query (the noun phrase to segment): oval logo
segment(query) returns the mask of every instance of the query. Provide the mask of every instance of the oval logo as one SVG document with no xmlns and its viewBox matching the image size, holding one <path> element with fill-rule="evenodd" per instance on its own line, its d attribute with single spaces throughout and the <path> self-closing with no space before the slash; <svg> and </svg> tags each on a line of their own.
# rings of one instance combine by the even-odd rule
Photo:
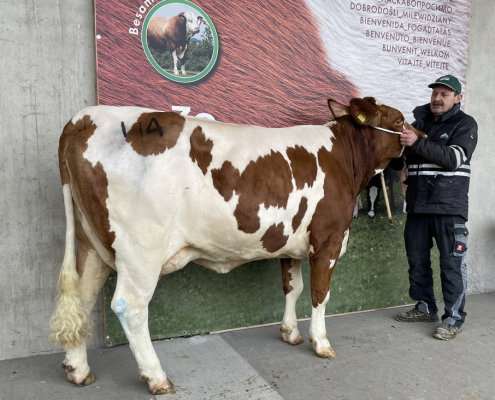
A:
<svg viewBox="0 0 495 400">
<path fill-rule="evenodd" d="M 198 81 L 209 73 L 213 68 L 217 60 L 219 44 L 217 32 L 211 20 L 203 10 L 193 3 L 186 0 L 165 0 L 155 5 L 147 15 L 144 21 L 141 36 L 143 48 L 148 59 L 153 66 L 161 75 L 175 82 L 188 83 Z"/>
</svg>

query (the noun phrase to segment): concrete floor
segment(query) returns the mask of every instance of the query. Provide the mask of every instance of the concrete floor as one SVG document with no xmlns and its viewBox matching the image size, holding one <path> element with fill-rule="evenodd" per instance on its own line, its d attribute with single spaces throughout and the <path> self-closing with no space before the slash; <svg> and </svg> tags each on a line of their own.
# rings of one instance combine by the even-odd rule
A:
<svg viewBox="0 0 495 400">
<path fill-rule="evenodd" d="M 152 399 L 174 400 L 179 399 L 283 399 L 287 400 L 314 399 L 378 400 L 495 399 L 495 292 L 468 296 L 466 309 L 468 316 L 462 333 L 453 341 L 443 341 L 433 338 L 432 334 L 439 324 L 404 324 L 394 320 L 395 314 L 406 307 L 328 317 L 326 321 L 329 338 L 338 355 L 335 359 L 328 360 L 317 358 L 308 341 L 309 321 L 300 322 L 300 330 L 305 342 L 293 348 L 281 340 L 278 326 L 267 326 L 237 331 L 154 342 L 154 346 L 168 376 L 176 385 L 176 395 L 153 396 L 148 392 L 147 384 L 137 378 L 137 366 L 129 346 L 89 350 L 88 357 L 91 369 L 98 379 L 92 386 L 80 388 L 68 382 L 60 365 L 64 357 L 62 353 L 43 355 L 0 362 L 0 400 L 67 399 L 143 400 Z"/>
</svg>

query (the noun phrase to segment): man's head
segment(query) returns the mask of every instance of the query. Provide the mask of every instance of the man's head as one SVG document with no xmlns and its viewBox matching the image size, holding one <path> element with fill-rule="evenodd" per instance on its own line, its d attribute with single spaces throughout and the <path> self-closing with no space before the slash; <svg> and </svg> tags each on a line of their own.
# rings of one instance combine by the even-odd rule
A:
<svg viewBox="0 0 495 400">
<path fill-rule="evenodd" d="M 433 83 L 428 86 L 428 87 L 432 88 L 432 92 L 430 104 L 430 108 L 436 120 L 438 118 L 453 108 L 455 104 L 457 104 L 462 100 L 461 89 L 461 85 L 457 78 L 451 75 L 447 75 L 439 78 Z"/>
</svg>

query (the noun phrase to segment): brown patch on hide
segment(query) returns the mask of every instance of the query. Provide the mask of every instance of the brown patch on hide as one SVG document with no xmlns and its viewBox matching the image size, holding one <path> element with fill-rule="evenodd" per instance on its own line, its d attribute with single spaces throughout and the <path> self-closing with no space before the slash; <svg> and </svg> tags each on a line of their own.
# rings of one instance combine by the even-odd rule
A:
<svg viewBox="0 0 495 400">
<path fill-rule="evenodd" d="M 317 171 L 317 166 L 315 154 L 310 153 L 304 148 L 296 145 L 295 148 L 287 148 L 287 155 L 290 161 L 293 176 L 295 180 L 297 189 L 302 189 L 306 183 L 311 188 L 316 179 Z"/>
<path fill-rule="evenodd" d="M 213 143 L 210 139 L 206 139 L 201 127 L 197 126 L 193 131 L 191 135 L 190 140 L 191 147 L 189 155 L 191 157 L 192 161 L 197 163 L 198 167 L 200 168 L 204 175 L 206 175 L 207 170 L 212 160 L 212 156 L 211 151 L 213 147 Z"/>
<path fill-rule="evenodd" d="M 240 177 L 240 174 L 238 169 L 234 167 L 230 161 L 225 161 L 222 165 L 221 169 L 214 169 L 211 171 L 212 175 L 213 184 L 215 188 L 225 200 L 225 201 L 229 201 L 232 197 L 238 181 Z"/>
<path fill-rule="evenodd" d="M 62 185 L 70 183 L 70 176 L 66 164 L 67 152 L 70 145 L 75 136 L 81 132 L 85 131 L 84 135 L 87 141 L 94 132 L 96 128 L 90 116 L 86 115 L 74 123 L 70 121 L 66 124 L 59 140 L 59 147 L 58 151 L 59 161 L 59 168 L 61 177 Z"/>
<path fill-rule="evenodd" d="M 355 144 L 353 142 L 354 128 L 342 125 L 340 129 L 334 131 L 336 138 L 333 142 L 333 146 L 331 152 L 322 147 L 318 152 L 318 163 L 325 175 L 323 188 L 324 196 L 318 203 L 308 228 L 310 235 L 310 243 L 315 251 L 309 255 L 311 267 L 310 279 L 313 308 L 323 303 L 330 287 L 331 276 L 335 268 L 329 269 L 330 260 L 338 260 L 345 231 L 352 220 L 352 213 L 358 192 L 356 182 L 363 179 L 361 175 L 368 169 L 369 155 L 361 154 L 370 151 L 366 148 L 362 148 L 361 140 L 357 140 Z M 354 154 L 357 149 L 358 154 Z"/>
<path fill-rule="evenodd" d="M 274 224 L 269 227 L 261 239 L 264 248 L 269 252 L 274 253 L 284 247 L 287 242 L 289 237 L 283 234 L 284 230 L 284 226 L 283 221 L 277 225 Z"/>
<path fill-rule="evenodd" d="M 306 212 L 308 207 L 308 201 L 306 197 L 302 197 L 300 202 L 298 211 L 292 220 L 292 227 L 294 233 L 298 228 L 299 227 Z"/>
<path fill-rule="evenodd" d="M 91 229 L 95 233 L 103 247 L 108 251 L 111 257 L 115 258 L 115 251 L 112 247 L 115 237 L 115 232 L 110 231 L 109 213 L 106 204 L 108 197 L 108 182 L 106 174 L 100 161 L 94 167 L 89 161 L 85 159 L 83 155 L 87 148 L 87 142 L 94 132 L 97 126 L 93 125 L 91 127 L 78 133 L 76 136 L 73 136 L 67 151 L 65 163 L 70 174 L 70 181 L 73 198 L 77 206 L 85 216 Z M 82 227 L 76 225 L 77 232 L 81 233 Z"/>
<path fill-rule="evenodd" d="M 292 259 L 288 258 L 287 258 L 279 260 L 281 261 L 282 278 L 283 282 L 283 290 L 285 295 L 286 295 L 291 292 L 294 288 L 290 285 L 290 281 L 292 280 L 292 275 L 289 271 L 292 266 Z"/>
<path fill-rule="evenodd" d="M 158 155 L 175 146 L 185 123 L 185 118 L 174 112 L 149 112 L 141 114 L 137 120 L 128 131 L 126 126 L 122 124 L 122 131 L 127 141 L 138 154 L 144 157 L 151 155 Z"/>
<path fill-rule="evenodd" d="M 234 191 L 239 194 L 239 201 L 234 214 L 238 223 L 238 229 L 246 233 L 255 233 L 260 227 L 260 219 L 258 215 L 259 209 L 262 204 L 267 208 L 271 206 L 281 208 L 286 208 L 289 196 L 293 189 L 291 171 L 288 163 L 280 153 L 272 150 L 270 154 L 259 158 L 255 161 L 251 161 L 241 175 Z"/>
</svg>

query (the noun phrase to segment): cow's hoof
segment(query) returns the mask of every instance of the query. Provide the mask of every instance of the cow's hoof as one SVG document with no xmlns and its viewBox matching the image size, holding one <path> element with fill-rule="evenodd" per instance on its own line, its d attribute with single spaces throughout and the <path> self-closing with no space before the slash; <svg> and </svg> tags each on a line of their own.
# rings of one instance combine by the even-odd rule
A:
<svg viewBox="0 0 495 400">
<path fill-rule="evenodd" d="M 91 372 L 89 372 L 89 373 L 84 379 L 81 383 L 78 384 L 78 386 L 87 386 L 93 384 L 97 379 L 95 375 Z"/>
<path fill-rule="evenodd" d="M 173 383 L 168 379 L 167 379 L 165 383 L 157 385 L 153 388 L 154 389 L 150 388 L 151 393 L 154 395 L 162 395 L 170 393 L 173 394 L 175 393 L 175 388 Z"/>
<path fill-rule="evenodd" d="M 296 339 L 291 339 L 290 336 L 285 333 L 282 333 L 282 339 L 283 341 L 288 343 L 292 346 L 296 346 L 304 342 L 303 338 L 300 335 L 295 338 Z"/>
<path fill-rule="evenodd" d="M 87 386 L 88 386 L 94 383 L 97 379 L 95 375 L 91 372 L 90 372 L 82 379 L 80 379 L 76 378 L 73 374 L 69 374 L 68 376 L 68 380 L 72 383 L 73 383 L 80 387 Z"/>
<path fill-rule="evenodd" d="M 322 358 L 335 358 L 337 355 L 335 351 L 331 348 L 322 348 L 320 349 L 315 349 L 315 351 L 318 356 Z"/>
<path fill-rule="evenodd" d="M 282 333 L 282 340 L 294 346 L 303 343 L 303 340 L 298 331 L 296 327 L 294 330 L 288 327 L 281 326 L 280 329 Z"/>
<path fill-rule="evenodd" d="M 322 342 L 319 347 L 316 340 L 312 338 L 310 338 L 310 343 L 312 343 L 312 346 L 315 352 L 319 357 L 324 358 L 335 358 L 337 355 L 335 351 L 329 346 L 329 342 L 326 339 L 323 344 Z M 325 345 L 326 343 L 328 346 L 321 346 L 321 344 Z"/>
<path fill-rule="evenodd" d="M 304 341 L 300 335 L 294 338 L 291 338 L 290 335 L 284 332 L 285 333 L 282 333 L 282 340 L 294 346 L 297 345 L 302 344 Z"/>
</svg>

